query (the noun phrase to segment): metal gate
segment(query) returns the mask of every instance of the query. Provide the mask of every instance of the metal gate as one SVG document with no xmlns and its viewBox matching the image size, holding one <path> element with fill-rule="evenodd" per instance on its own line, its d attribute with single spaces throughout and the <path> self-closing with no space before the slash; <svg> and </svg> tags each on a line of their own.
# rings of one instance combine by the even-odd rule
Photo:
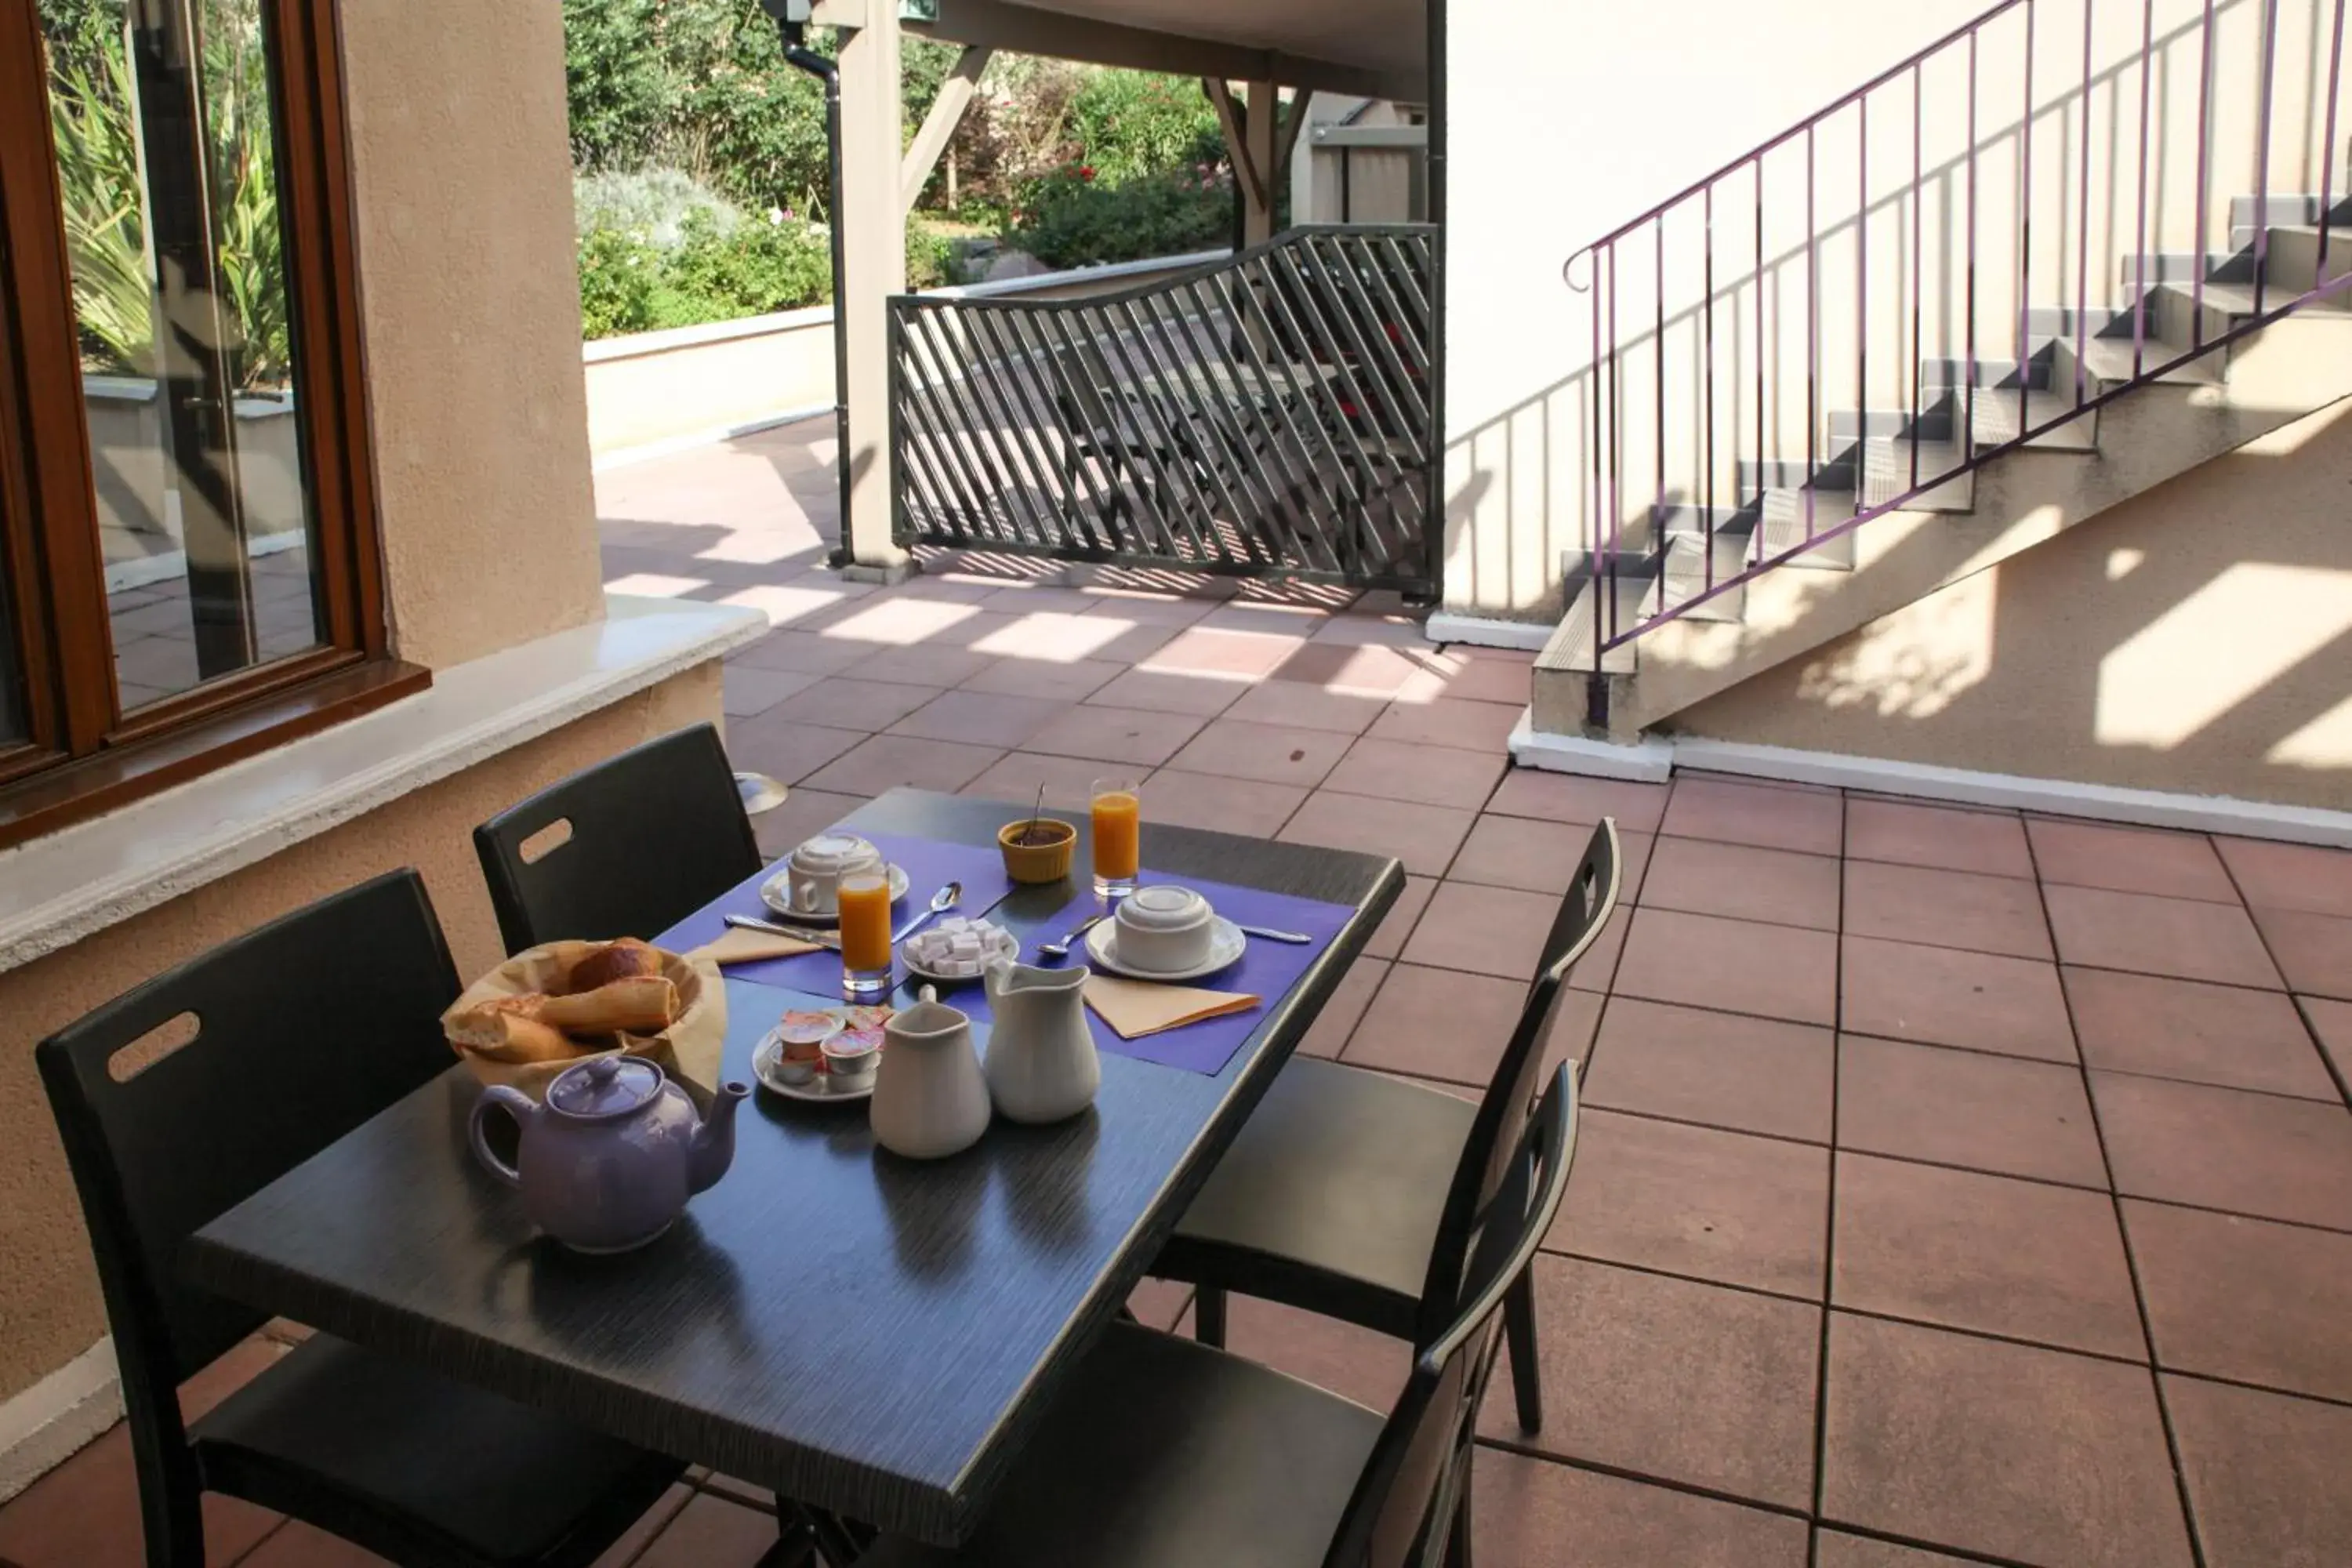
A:
<svg viewBox="0 0 2352 1568">
<path fill-rule="evenodd" d="M 1222 574 L 1266 575 L 1430 593 L 1436 584 L 1436 532 L 1429 517 L 1440 447 L 1433 418 L 1434 227 L 1403 225 L 1300 226 L 1210 267 L 1123 292 L 1055 302 L 898 296 L 889 302 L 891 435 L 896 477 L 894 535 L 901 542 Z"/>
</svg>

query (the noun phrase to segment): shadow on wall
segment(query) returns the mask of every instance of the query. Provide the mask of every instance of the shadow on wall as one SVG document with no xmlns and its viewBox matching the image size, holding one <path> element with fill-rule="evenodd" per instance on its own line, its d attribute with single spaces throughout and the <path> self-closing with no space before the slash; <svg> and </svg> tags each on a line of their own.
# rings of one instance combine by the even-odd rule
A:
<svg viewBox="0 0 2352 1568">
<path fill-rule="evenodd" d="M 2040 544 L 1682 711 L 1671 727 L 1695 735 L 2011 773 L 2352 810 L 2352 401 L 2288 425 Z"/>
</svg>

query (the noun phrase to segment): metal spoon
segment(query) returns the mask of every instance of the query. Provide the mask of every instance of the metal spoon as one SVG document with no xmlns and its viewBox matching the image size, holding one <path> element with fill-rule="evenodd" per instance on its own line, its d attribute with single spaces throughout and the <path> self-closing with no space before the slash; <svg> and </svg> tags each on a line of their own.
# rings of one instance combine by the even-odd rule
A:
<svg viewBox="0 0 2352 1568">
<path fill-rule="evenodd" d="M 1078 941 L 1094 926 L 1108 916 L 1107 912 L 1094 915 L 1085 921 L 1057 942 L 1038 944 L 1036 951 L 1040 955 L 1056 961 L 1066 958 L 1068 954 L 1070 945 Z"/>
<path fill-rule="evenodd" d="M 728 926 L 792 938 L 832 949 L 838 949 L 840 942 L 838 935 L 832 931 L 782 924 L 749 915 L 730 912 L 722 917 Z"/>
<path fill-rule="evenodd" d="M 939 890 L 926 909 L 893 933 L 891 940 L 894 948 L 934 918 L 956 906 L 962 891 L 961 881 L 950 881 Z"/>
</svg>

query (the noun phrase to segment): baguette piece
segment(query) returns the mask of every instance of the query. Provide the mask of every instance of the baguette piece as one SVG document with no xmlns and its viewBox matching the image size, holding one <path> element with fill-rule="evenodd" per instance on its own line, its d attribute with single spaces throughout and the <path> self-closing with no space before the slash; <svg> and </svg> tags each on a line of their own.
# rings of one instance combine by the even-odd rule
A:
<svg viewBox="0 0 2352 1568">
<path fill-rule="evenodd" d="M 572 965 L 563 987 L 566 994 L 587 994 L 616 981 L 643 976 L 659 976 L 662 973 L 662 956 L 658 950 L 635 938 L 623 938 L 611 942 Z"/>
<path fill-rule="evenodd" d="M 559 1029 L 509 1008 L 482 1007 L 450 1021 L 446 1032 L 453 1044 L 462 1049 L 504 1064 L 522 1064 L 569 1059 L 583 1054 L 584 1049 L 566 1037 Z"/>
<path fill-rule="evenodd" d="M 667 1028 L 677 1018 L 679 1002 L 675 984 L 656 974 L 615 981 L 584 993 L 544 998 L 535 1011 L 535 1020 L 567 1032 L 653 1034 Z"/>
</svg>

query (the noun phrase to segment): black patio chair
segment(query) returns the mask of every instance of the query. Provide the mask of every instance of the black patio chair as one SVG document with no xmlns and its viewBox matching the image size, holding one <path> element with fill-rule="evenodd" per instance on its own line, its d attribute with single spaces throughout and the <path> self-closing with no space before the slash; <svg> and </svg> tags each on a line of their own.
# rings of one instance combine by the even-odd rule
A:
<svg viewBox="0 0 2352 1568">
<path fill-rule="evenodd" d="M 1332 1061 L 1299 1057 L 1287 1063 L 1150 1268 L 1153 1275 L 1195 1285 L 1195 1333 L 1206 1344 L 1224 1343 L 1228 1292 L 1275 1300 L 1422 1344 L 1444 1323 L 1480 1213 L 1491 1199 L 1528 1110 L 1568 972 L 1597 937 L 1619 898 L 1619 846 L 1613 821 L 1600 823 L 1560 902 L 1517 1024 L 1482 1099 L 1475 1107 L 1444 1092 Z M 1522 1280 L 1506 1311 L 1519 1421 L 1526 1431 L 1540 1429 L 1542 1408 L 1532 1284 Z"/>
<path fill-rule="evenodd" d="M 827 1560 L 868 1568 L 1104 1568 L 1242 1564 L 1259 1568 L 1418 1568 L 1443 1556 L 1451 1568 L 1469 1568 L 1470 1473 L 1475 1411 L 1493 1366 L 1496 1321 L 1521 1288 L 1561 1200 L 1572 1158 L 1576 1110 L 1572 1068 L 1563 1063 L 1538 1109 L 1500 1162 L 1506 1174 L 1478 1221 L 1464 1278 L 1433 1315 L 1440 1326 L 1422 1342 L 1404 1392 L 1388 1416 L 1237 1356 L 1122 1321 L 1083 1361 L 1021 1456 L 971 1541 L 950 1551 L 885 1537 L 859 1555 L 844 1532 L 828 1529 L 819 1539 Z"/>
<path fill-rule="evenodd" d="M 436 1017 L 459 989 L 452 961 L 419 877 L 407 869 L 378 878 L 254 931 L 132 990 L 39 1044 L 36 1053 L 89 1225 L 121 1376 L 151 1568 L 204 1568 L 203 1493 L 215 1490 L 299 1519 L 411 1568 L 568 1568 L 597 1558 L 680 1476 L 684 1465 L 324 1335 L 312 1335 L 194 1423 L 183 1424 L 178 1386 L 262 1325 L 266 1315 L 182 1283 L 177 1255 L 189 1235 L 452 1065 Z M 194 1038 L 157 1057 L 147 1037 L 193 1015 Z"/>
<path fill-rule="evenodd" d="M 475 844 L 505 945 L 511 953 L 554 940 L 649 939 L 758 871 L 764 863 L 717 730 L 706 722 L 645 743 L 552 784 L 476 828 Z M 560 824 L 568 825 L 568 836 L 534 855 L 525 852 L 536 837 Z"/>
</svg>

